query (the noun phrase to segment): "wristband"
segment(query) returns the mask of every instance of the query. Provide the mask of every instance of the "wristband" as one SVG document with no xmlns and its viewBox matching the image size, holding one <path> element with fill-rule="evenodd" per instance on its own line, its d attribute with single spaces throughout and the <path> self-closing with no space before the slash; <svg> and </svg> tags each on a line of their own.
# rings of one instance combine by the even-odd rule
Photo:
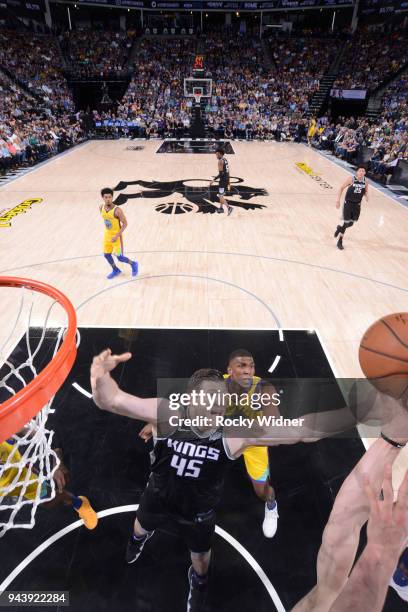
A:
<svg viewBox="0 0 408 612">
<path fill-rule="evenodd" d="M 406 445 L 406 443 L 400 443 L 390 439 L 385 434 L 381 432 L 381 436 L 386 442 L 395 447 L 400 449 L 405 447 Z"/>
</svg>

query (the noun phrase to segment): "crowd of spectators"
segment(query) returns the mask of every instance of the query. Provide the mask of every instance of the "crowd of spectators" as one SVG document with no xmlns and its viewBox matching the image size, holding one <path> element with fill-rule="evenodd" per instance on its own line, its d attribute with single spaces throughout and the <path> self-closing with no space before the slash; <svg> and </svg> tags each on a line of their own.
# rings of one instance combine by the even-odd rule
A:
<svg viewBox="0 0 408 612">
<path fill-rule="evenodd" d="M 268 42 L 272 64 L 267 64 L 259 38 L 243 34 L 207 32 L 203 37 L 165 38 L 145 37 L 139 43 L 132 69 L 133 75 L 125 95 L 115 110 L 93 111 L 95 125 L 111 124 L 113 133 L 117 122 L 121 122 L 121 133 L 145 137 L 182 136 L 191 125 L 193 101 L 184 97 L 184 78 L 190 76 L 194 55 L 204 54 L 206 74 L 213 82 L 212 96 L 202 106 L 209 133 L 216 137 L 305 141 L 310 121 L 308 115 L 310 100 L 338 51 L 338 40 L 322 36 L 274 36 Z M 60 49 L 54 36 L 0 30 L 0 65 L 33 95 L 34 99 L 6 78 L 1 77 L 0 124 L 1 168 L 35 162 L 39 155 L 53 153 L 83 138 L 84 134 L 79 122 L 73 119 L 73 100 L 63 73 Z M 407 104 L 408 80 L 406 76 L 394 82 L 384 96 L 381 116 L 377 120 L 341 118 L 332 124 L 327 117 L 320 118 L 309 134 L 311 145 L 332 150 L 334 154 L 348 161 L 354 161 L 362 147 L 372 147 L 371 170 L 377 174 L 389 174 L 399 159 L 407 159 L 408 117 Z M 61 46 L 79 75 L 104 74 L 123 69 L 134 41 L 134 32 L 94 32 L 87 30 L 76 30 L 60 37 Z M 374 86 L 406 61 L 406 46 L 400 32 L 396 32 L 379 46 L 379 34 L 359 33 L 348 41 L 342 63 L 349 63 L 354 83 L 348 83 L 345 72 L 336 86 Z"/>
<path fill-rule="evenodd" d="M 206 36 L 205 41 L 206 67 L 213 80 L 213 95 L 206 108 L 206 115 L 210 128 L 217 132 L 225 127 L 227 133 L 236 137 L 259 138 L 284 137 L 289 134 L 297 134 L 302 128 L 312 95 L 319 88 L 319 80 L 330 64 L 335 53 L 335 45 L 332 40 L 304 38 L 275 37 L 269 41 L 270 49 L 273 59 L 273 65 L 267 68 L 259 38 L 231 35 L 228 40 L 215 34 Z"/>
<path fill-rule="evenodd" d="M 96 121 L 112 121 L 119 120 L 133 123 L 131 130 L 140 136 L 151 135 L 163 136 L 186 129 L 190 126 L 192 102 L 184 97 L 184 77 L 190 75 L 197 44 L 195 39 L 190 38 L 166 38 L 162 39 L 152 38 L 145 38 L 140 43 L 137 55 L 134 62 L 132 79 L 124 96 L 115 113 L 93 113 Z"/>
<path fill-rule="evenodd" d="M 60 36 L 60 44 L 69 69 L 78 77 L 91 77 L 96 75 L 103 77 L 122 72 L 129 58 L 135 35 L 135 31 L 98 31 L 87 29 L 79 29 L 66 32 Z"/>
<path fill-rule="evenodd" d="M 340 118 L 334 123 L 330 122 L 327 116 L 319 119 L 310 140 L 311 144 L 317 148 L 332 151 L 334 155 L 351 163 L 356 162 L 363 149 L 369 148 L 368 170 L 374 175 L 383 180 L 390 180 L 394 170 L 399 160 L 408 160 L 408 114 L 407 110 L 408 88 L 408 79 L 404 78 L 391 88 L 384 101 L 383 111 L 378 119 L 356 118 Z"/>
<path fill-rule="evenodd" d="M 20 166 L 30 166 L 83 140 L 85 136 L 79 121 L 66 114 L 53 115 L 49 108 L 39 109 L 35 100 L 29 97 L 5 77 L 0 74 L 0 172 L 5 172 Z"/>
<path fill-rule="evenodd" d="M 4 69 L 33 94 L 37 96 L 41 101 L 45 105 L 64 112 L 70 112 L 74 110 L 73 98 L 62 70 L 62 60 L 56 38 L 50 35 L 43 35 L 18 31 L 0 30 L 0 66 Z"/>
<path fill-rule="evenodd" d="M 206 76 L 213 81 L 212 95 L 204 104 L 205 120 L 210 133 L 240 138 L 286 138 L 304 131 L 305 115 L 309 108 L 310 98 L 319 86 L 319 80 L 330 64 L 335 53 L 335 42 L 331 40 L 306 38 L 293 40 L 286 38 L 275 39 L 270 43 L 275 59 L 274 65 L 267 68 L 259 38 L 231 33 L 226 38 L 225 34 L 207 32 L 198 43 L 200 51 L 205 57 Z M 196 39 L 190 38 L 162 39 L 146 38 L 141 42 L 134 66 L 134 74 L 126 94 L 114 114 L 94 114 L 98 121 L 120 120 L 131 121 L 138 134 L 176 135 L 190 126 L 193 102 L 183 96 L 183 79 L 190 75 L 194 56 L 198 48 Z M 325 50 L 318 58 L 319 45 L 323 45 Z"/>
<path fill-rule="evenodd" d="M 329 68 L 335 57 L 339 46 L 339 40 L 334 37 L 325 37 L 301 36 L 292 38 L 286 37 L 279 37 L 272 39 L 270 45 L 273 57 L 277 68 L 273 83 L 275 88 L 274 96 L 279 98 L 278 104 L 286 112 L 293 112 L 298 108 L 304 113 L 309 110 L 309 103 L 313 95 L 319 88 L 320 80 Z"/>
<path fill-rule="evenodd" d="M 347 43 L 341 62 L 338 76 L 333 87 L 347 89 L 366 89 L 373 90 L 383 81 L 398 71 L 408 60 L 408 41 L 406 31 L 401 30 L 390 33 L 361 31 L 354 34 Z"/>
</svg>

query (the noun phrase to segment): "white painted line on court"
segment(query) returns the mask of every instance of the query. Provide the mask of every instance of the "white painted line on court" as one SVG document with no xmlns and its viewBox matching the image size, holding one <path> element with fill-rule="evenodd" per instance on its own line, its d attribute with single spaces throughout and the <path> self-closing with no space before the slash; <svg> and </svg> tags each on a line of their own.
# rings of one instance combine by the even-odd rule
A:
<svg viewBox="0 0 408 612">
<path fill-rule="evenodd" d="M 72 387 L 73 387 L 79 392 L 89 399 L 92 399 L 92 394 L 90 393 L 78 384 L 79 383 L 74 382 L 73 384 L 72 382 Z"/>
<path fill-rule="evenodd" d="M 261 567 L 251 554 L 231 535 L 223 529 L 218 526 L 216 526 L 215 530 L 217 534 L 224 538 L 228 543 L 236 549 L 252 568 L 262 582 L 274 604 L 276 608 L 277 612 L 285 612 L 285 609 L 275 589 L 267 576 Z"/>
<path fill-rule="evenodd" d="M 273 602 L 276 608 L 277 612 L 286 612 L 276 591 L 266 574 L 254 558 L 236 539 L 223 529 L 216 525 L 215 532 L 226 541 L 247 561 L 261 581 Z M 5 579 L 0 585 L 0 592 L 4 592 L 20 573 L 33 561 L 53 544 L 69 533 L 82 526 L 83 520 L 77 520 L 51 536 L 29 554 Z M 114 507 L 96 513 L 99 519 L 117 514 L 128 512 L 136 512 L 139 506 L 137 504 Z"/>
<path fill-rule="evenodd" d="M 315 331 L 321 345 L 334 375 L 337 379 L 341 379 L 337 372 L 333 362 L 330 356 L 330 354 L 317 328 Z M 361 432 L 357 426 L 357 430 L 359 434 L 366 451 L 370 445 L 365 437 L 361 436 Z M 346 402 L 348 400 L 344 396 L 343 389 L 342 391 L 343 397 Z"/>
<path fill-rule="evenodd" d="M 269 373 L 272 373 L 276 368 L 281 359 L 281 356 L 277 355 L 274 360 L 272 364 L 268 370 Z"/>
</svg>

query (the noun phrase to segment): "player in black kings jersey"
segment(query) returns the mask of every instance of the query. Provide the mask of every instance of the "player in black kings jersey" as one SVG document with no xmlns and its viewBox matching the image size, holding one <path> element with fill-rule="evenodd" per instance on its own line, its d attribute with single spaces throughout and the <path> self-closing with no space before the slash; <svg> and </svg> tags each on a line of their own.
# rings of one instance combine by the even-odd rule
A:
<svg viewBox="0 0 408 612">
<path fill-rule="evenodd" d="M 345 199 L 342 209 L 341 220 L 334 234 L 334 238 L 338 238 L 337 242 L 337 246 L 340 250 L 344 250 L 343 239 L 346 229 L 351 227 L 354 223 L 358 221 L 360 215 L 362 198 L 365 196 L 368 203 L 368 184 L 365 177 L 366 171 L 364 166 L 358 166 L 355 177 L 349 177 L 341 186 L 336 203 L 336 208 L 340 209 L 340 202 L 343 191 L 347 188 Z"/>
<path fill-rule="evenodd" d="M 225 443 L 222 428 L 212 427 L 212 418 L 225 412 L 224 408 L 215 404 L 211 409 L 210 424 L 194 427 L 184 421 L 203 414 L 202 406 L 181 406 L 176 412 L 170 411 L 169 400 L 143 399 L 123 393 L 108 373 L 119 363 L 130 358 L 130 353 L 114 357 L 108 350 L 94 359 L 91 371 L 92 384 L 95 391 L 94 399 L 99 407 L 131 417 L 145 420 L 153 424 L 155 442 L 151 457 L 151 472 L 148 483 L 141 497 L 132 535 L 127 548 L 126 558 L 128 563 L 136 562 L 141 553 L 144 545 L 158 527 L 171 520 L 176 521 L 190 551 L 192 564 L 189 570 L 190 589 L 187 606 L 187 612 L 200 612 L 206 597 L 212 538 L 215 530 L 215 512 L 220 500 L 226 470 L 233 457 Z M 225 393 L 226 385 L 222 374 L 216 370 L 204 369 L 196 372 L 190 379 L 187 392 L 200 391 L 212 395 Z M 174 425 L 171 416 L 178 421 Z M 205 407 L 204 414 L 209 415 Z"/>
<path fill-rule="evenodd" d="M 220 206 L 216 208 L 218 213 L 226 212 L 229 216 L 233 210 L 232 206 L 228 205 L 226 201 L 224 196 L 225 192 L 229 189 L 230 178 L 229 169 L 229 164 L 227 160 L 224 156 L 224 150 L 220 148 L 216 150 L 216 155 L 218 162 L 218 175 L 211 181 L 210 186 L 212 185 L 215 180 L 219 179 L 218 193 L 218 197 L 220 201 Z"/>
</svg>

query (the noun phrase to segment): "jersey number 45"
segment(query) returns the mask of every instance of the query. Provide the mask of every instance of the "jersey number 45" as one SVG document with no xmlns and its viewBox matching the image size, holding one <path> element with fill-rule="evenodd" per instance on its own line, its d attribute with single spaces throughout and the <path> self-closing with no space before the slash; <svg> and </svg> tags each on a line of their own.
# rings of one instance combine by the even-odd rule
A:
<svg viewBox="0 0 408 612">
<path fill-rule="evenodd" d="M 203 460 L 193 459 L 187 459 L 178 455 L 174 454 L 171 461 L 171 466 L 177 470 L 177 476 L 183 477 L 198 478 L 200 474 L 201 468 L 203 464 Z"/>
</svg>

